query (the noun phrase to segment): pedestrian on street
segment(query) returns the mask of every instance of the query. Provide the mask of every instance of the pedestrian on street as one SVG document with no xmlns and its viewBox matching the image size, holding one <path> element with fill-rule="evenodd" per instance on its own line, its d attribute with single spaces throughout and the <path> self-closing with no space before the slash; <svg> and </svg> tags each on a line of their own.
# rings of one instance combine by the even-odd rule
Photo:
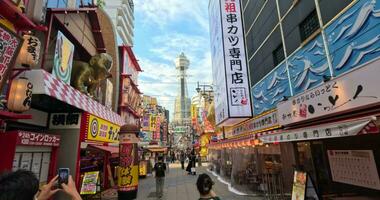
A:
<svg viewBox="0 0 380 200">
<path fill-rule="evenodd" d="M 184 165 L 186 157 L 184 152 L 182 150 L 180 156 L 181 168 L 184 169 Z"/>
<path fill-rule="evenodd" d="M 212 189 L 212 187 L 214 184 L 214 183 L 208 174 L 200 174 L 197 180 L 196 186 L 200 194 L 200 196 L 199 200 L 220 200 L 220 199 L 215 193 Z"/>
<path fill-rule="evenodd" d="M 0 177 L 0 199 L 3 200 L 46 200 L 51 199 L 53 195 L 59 191 L 63 191 L 70 196 L 72 200 L 82 200 L 82 199 L 77 190 L 71 176 L 69 176 L 69 180 L 67 185 L 63 183 L 62 185 L 62 189 L 58 189 L 54 188 L 55 185 L 58 179 L 58 175 L 53 178 L 49 183 L 39 188 L 39 181 L 33 172 L 25 170 L 18 170 L 16 171 L 3 173 Z"/>
<path fill-rule="evenodd" d="M 189 173 L 187 174 L 191 174 L 195 175 L 195 171 L 194 173 L 192 170 L 193 167 L 195 170 L 196 158 L 195 152 L 194 148 L 191 152 L 190 156 L 189 157 L 189 162 L 187 167 L 186 170 Z"/>
<path fill-rule="evenodd" d="M 163 195 L 163 190 L 165 178 L 166 165 L 163 161 L 163 157 L 161 156 L 158 157 L 158 161 L 155 165 L 154 168 L 156 180 L 156 193 L 157 197 L 161 198 Z"/>
</svg>

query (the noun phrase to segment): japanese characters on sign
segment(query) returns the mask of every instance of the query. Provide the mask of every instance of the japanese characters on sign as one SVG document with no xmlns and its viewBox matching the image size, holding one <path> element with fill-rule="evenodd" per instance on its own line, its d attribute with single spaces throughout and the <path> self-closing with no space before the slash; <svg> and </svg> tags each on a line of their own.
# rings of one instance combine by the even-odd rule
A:
<svg viewBox="0 0 380 200">
<path fill-rule="evenodd" d="M 274 134 L 270 134 L 264 135 L 258 138 L 264 143 L 285 142 L 294 141 L 311 140 L 322 139 L 340 137 L 353 136 L 361 133 L 364 127 L 366 132 L 365 134 L 378 132 L 379 130 L 376 125 L 371 122 L 371 119 L 363 119 L 351 122 L 346 122 L 339 124 L 333 124 L 312 128 L 293 130 L 284 131 L 284 133 Z"/>
<path fill-rule="evenodd" d="M 6 76 L 9 70 L 13 65 L 16 59 L 22 44 L 22 39 L 10 30 L 4 26 L 0 24 L 0 90 L 1 90 L 5 80 L 6 80 Z"/>
<path fill-rule="evenodd" d="M 138 185 L 138 167 L 137 144 L 129 143 L 121 143 L 120 146 L 120 165 L 118 169 L 118 190 L 121 191 L 129 191 L 136 190 Z"/>
<path fill-rule="evenodd" d="M 99 171 L 95 171 L 91 172 L 85 172 L 83 179 L 80 193 L 81 195 L 96 194 L 97 190 L 97 186 L 99 175 Z"/>
<path fill-rule="evenodd" d="M 16 62 L 21 65 L 23 66 L 30 67 L 38 65 L 40 54 L 41 43 L 37 37 L 30 35 L 24 35 L 23 37 L 24 41 Z"/>
<path fill-rule="evenodd" d="M 119 141 L 119 136 L 120 126 L 117 125 L 90 114 L 86 113 L 81 116 L 85 117 L 88 124 L 85 126 L 81 126 L 86 128 L 84 129 L 86 130 L 81 130 L 81 134 L 83 131 L 86 135 L 86 140 L 93 141 L 105 142 L 114 143 L 118 143 Z"/>
<path fill-rule="evenodd" d="M 259 132 L 264 130 L 265 129 L 267 130 L 271 128 L 275 128 L 275 127 L 279 126 L 277 118 L 277 111 L 273 111 L 268 113 L 252 119 L 247 122 L 231 128 L 227 129 L 226 130 L 226 137 L 228 138 L 252 132 Z"/>
<path fill-rule="evenodd" d="M 50 119 L 49 128 L 52 129 L 76 129 L 80 128 L 81 113 L 53 113 L 50 115 Z"/>
<path fill-rule="evenodd" d="M 380 59 L 365 66 L 328 82 L 314 89 L 307 91 L 284 102 L 279 103 L 277 106 L 278 114 L 278 118 L 280 125 L 286 125 L 298 122 L 336 113 L 361 108 L 359 107 L 368 106 L 380 103 L 380 91 L 377 86 L 378 84 L 380 69 L 378 66 L 380 63 Z"/>
<path fill-rule="evenodd" d="M 17 139 L 16 144 L 21 145 L 40 146 L 52 146 L 56 147 L 60 145 L 60 136 L 58 135 L 54 135 L 48 134 L 38 133 L 23 131 L 18 131 Z"/>
<path fill-rule="evenodd" d="M 252 112 L 251 101 L 247 69 L 246 56 L 244 40 L 244 32 L 242 24 L 240 0 L 221 0 L 219 7 L 221 15 L 219 19 L 217 19 L 218 14 L 216 14 L 214 10 L 210 10 L 210 16 L 211 20 L 222 21 L 222 27 L 215 26 L 215 22 L 211 22 L 211 33 L 219 33 L 214 29 L 221 28 L 222 30 L 222 37 L 223 41 L 216 38 L 221 35 L 211 35 L 212 39 L 212 50 L 215 51 L 218 44 L 213 43 L 221 43 L 223 51 L 222 55 L 218 52 L 212 52 L 214 80 L 217 86 L 217 95 L 214 97 L 218 100 L 215 105 L 216 111 L 216 121 L 218 125 L 226 119 L 233 118 L 244 118 L 240 120 L 233 120 L 232 125 L 252 116 Z M 217 2 L 210 3 L 210 9 L 216 9 Z M 227 99 L 228 104 L 227 108 L 222 105 L 222 101 Z M 218 60 L 222 56 L 224 64 L 219 65 Z M 224 66 L 224 70 L 216 69 L 222 66 Z M 228 116 L 225 115 L 226 111 L 222 109 L 227 109 Z M 219 71 L 223 71 L 225 73 L 219 74 Z M 225 89 L 221 84 L 227 85 Z M 222 77 L 223 81 L 218 80 Z"/>
</svg>

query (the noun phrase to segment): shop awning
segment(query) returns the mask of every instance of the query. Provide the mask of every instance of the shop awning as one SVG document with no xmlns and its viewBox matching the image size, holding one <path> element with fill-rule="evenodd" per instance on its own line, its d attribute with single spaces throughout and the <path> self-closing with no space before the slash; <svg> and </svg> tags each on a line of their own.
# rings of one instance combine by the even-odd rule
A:
<svg viewBox="0 0 380 200">
<path fill-rule="evenodd" d="M 111 153 L 112 155 L 119 154 L 119 146 L 109 146 L 93 145 L 89 145 L 89 146 L 99 150 L 105 151 Z"/>
<path fill-rule="evenodd" d="M 370 117 L 352 120 L 338 122 L 321 125 L 302 128 L 291 130 L 284 130 L 280 133 L 276 134 L 268 134 L 259 136 L 259 139 L 264 143 L 269 143 L 286 142 L 297 141 L 312 140 L 332 138 L 352 136 L 366 134 L 378 133 L 379 129 L 375 123 L 376 117 L 372 116 Z"/>
<path fill-rule="evenodd" d="M 25 76 L 33 83 L 33 94 L 43 94 L 57 99 L 82 110 L 120 126 L 123 126 L 125 123 L 122 117 L 98 102 L 77 90 L 68 84 L 65 83 L 55 77 L 51 74 L 41 69 L 37 70 L 32 70 L 25 72 Z"/>
</svg>

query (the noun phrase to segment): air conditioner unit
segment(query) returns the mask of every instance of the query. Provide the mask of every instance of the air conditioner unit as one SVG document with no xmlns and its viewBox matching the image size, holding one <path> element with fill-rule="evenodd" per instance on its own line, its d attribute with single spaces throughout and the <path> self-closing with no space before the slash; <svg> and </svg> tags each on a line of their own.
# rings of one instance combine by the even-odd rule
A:
<svg viewBox="0 0 380 200">
<path fill-rule="evenodd" d="M 39 25 L 40 24 L 44 24 L 45 22 L 47 6 L 47 0 L 29 0 L 27 9 L 26 14 L 32 21 Z"/>
</svg>

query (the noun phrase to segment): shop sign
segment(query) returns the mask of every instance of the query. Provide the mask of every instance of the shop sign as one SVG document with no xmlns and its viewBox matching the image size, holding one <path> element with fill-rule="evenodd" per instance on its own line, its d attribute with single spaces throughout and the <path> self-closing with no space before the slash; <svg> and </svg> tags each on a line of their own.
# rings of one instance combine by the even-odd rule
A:
<svg viewBox="0 0 380 200">
<path fill-rule="evenodd" d="M 242 24 L 241 9 L 241 4 L 240 0 L 211 0 L 209 5 L 211 38 L 212 54 L 213 79 L 216 86 L 214 94 L 216 94 L 214 99 L 215 105 L 216 124 L 221 125 L 226 125 L 230 126 L 241 122 L 252 116 L 252 111 L 250 90 L 248 78 L 248 73 L 246 59 L 246 55 L 244 43 L 244 33 Z"/>
<path fill-rule="evenodd" d="M 336 182 L 344 183 L 373 189 L 380 190 L 380 182 L 377 169 L 376 164 L 372 150 L 328 150 L 328 157 L 330 165 L 332 180 Z"/>
<path fill-rule="evenodd" d="M 23 37 L 24 41 L 21 49 L 17 59 L 17 63 L 23 66 L 30 67 L 36 66 L 38 64 L 40 55 L 41 42 L 39 40 L 36 36 L 28 35 L 24 35 Z"/>
<path fill-rule="evenodd" d="M 17 139 L 16 144 L 21 145 L 40 146 L 52 146 L 56 147 L 60 145 L 60 140 L 61 140 L 59 135 L 54 135 L 39 133 L 29 132 L 23 131 L 19 131 L 17 137 Z"/>
<path fill-rule="evenodd" d="M 145 131 L 149 131 L 150 129 L 150 119 L 149 121 L 150 117 L 150 114 L 146 113 L 145 113 L 142 118 L 142 124 L 141 122 L 142 128 L 142 130 Z"/>
<path fill-rule="evenodd" d="M 292 190 L 292 200 L 304 200 L 306 195 L 306 189 L 307 177 L 307 173 L 302 171 L 299 171 L 295 170 L 294 173 L 293 185 Z"/>
<path fill-rule="evenodd" d="M 12 32 L 12 31 L 1 24 L 0 25 L 0 89 L 1 91 L 3 85 L 6 80 L 8 73 L 8 72 L 13 66 L 18 54 L 22 44 L 23 40 L 22 38 Z"/>
<path fill-rule="evenodd" d="M 70 40 L 66 38 L 62 32 L 58 31 L 55 50 L 54 59 L 53 69 L 52 74 L 60 80 L 66 83 L 66 84 L 70 84 L 71 75 L 73 59 L 74 51 L 74 46 L 70 41 Z"/>
<path fill-rule="evenodd" d="M 49 128 L 52 129 L 79 129 L 80 127 L 80 125 L 81 113 L 52 113 L 50 116 Z"/>
<path fill-rule="evenodd" d="M 278 118 L 280 125 L 286 125 L 323 116 L 339 113 L 344 111 L 355 110 L 365 106 L 369 106 L 380 103 L 380 90 L 378 89 L 379 81 L 380 67 L 379 69 L 380 60 L 377 60 L 362 67 L 352 71 L 338 78 L 332 80 L 316 88 L 303 93 L 303 94 L 291 98 L 287 101 L 279 103 L 277 107 L 278 111 Z"/>
<path fill-rule="evenodd" d="M 120 126 L 117 125 L 90 114 L 88 113 L 87 113 L 81 116 L 87 117 L 85 121 L 89 122 L 85 126 L 86 140 L 103 142 L 114 143 L 118 143 L 119 141 L 119 136 Z"/>
<path fill-rule="evenodd" d="M 99 175 L 99 171 L 94 171 L 92 172 L 87 172 L 85 173 L 83 178 L 82 185 L 80 192 L 81 195 L 97 194 L 97 186 Z"/>
<path fill-rule="evenodd" d="M 274 128 L 279 126 L 277 118 L 277 111 L 274 111 L 267 113 L 259 116 L 259 117 L 254 118 L 245 123 L 231 128 L 227 130 L 226 129 L 226 134 L 227 138 L 249 133 L 255 133 Z"/>
<path fill-rule="evenodd" d="M 130 191 L 137 190 L 138 185 L 139 167 L 137 149 L 137 144 L 127 143 L 120 143 L 120 165 L 118 169 L 118 190 L 121 191 Z"/>
<path fill-rule="evenodd" d="M 284 133 L 276 134 L 269 134 L 258 137 L 263 143 L 284 142 L 294 141 L 311 140 L 333 138 L 340 137 L 353 136 L 358 134 L 364 131 L 363 134 L 373 133 L 377 133 L 379 130 L 375 124 L 369 119 L 364 119 L 360 120 L 347 122 L 339 124 L 333 124 L 312 128 L 308 128 L 293 130 L 288 131 L 284 130 Z"/>
</svg>

